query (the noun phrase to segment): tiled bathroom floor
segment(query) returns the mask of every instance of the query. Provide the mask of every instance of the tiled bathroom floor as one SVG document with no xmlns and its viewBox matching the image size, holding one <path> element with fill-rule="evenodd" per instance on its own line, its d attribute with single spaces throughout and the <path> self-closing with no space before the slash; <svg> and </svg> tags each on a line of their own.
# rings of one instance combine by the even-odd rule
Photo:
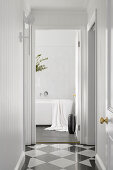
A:
<svg viewBox="0 0 113 170">
<path fill-rule="evenodd" d="M 55 131 L 43 130 L 49 126 L 37 126 L 36 129 L 36 141 L 39 142 L 43 143 L 44 142 L 60 142 L 58 143 L 62 142 L 66 142 L 68 143 L 73 142 L 77 142 L 77 139 L 76 134 L 70 134 L 67 132 Z"/>
<path fill-rule="evenodd" d="M 94 146 L 88 146 L 76 144 L 77 145 L 71 144 L 36 144 L 38 145 L 31 146 L 27 146 L 26 149 L 26 158 L 25 163 L 22 169 L 23 170 L 98 170 L 95 164 L 95 150 Z"/>
</svg>

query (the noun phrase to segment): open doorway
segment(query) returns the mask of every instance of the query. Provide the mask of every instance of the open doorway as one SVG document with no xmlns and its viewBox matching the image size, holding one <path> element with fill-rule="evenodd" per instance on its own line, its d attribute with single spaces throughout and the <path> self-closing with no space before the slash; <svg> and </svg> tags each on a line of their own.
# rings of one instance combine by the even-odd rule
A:
<svg viewBox="0 0 113 170">
<path fill-rule="evenodd" d="M 43 143 L 50 142 L 71 143 L 78 142 L 77 136 L 78 126 L 80 115 L 78 115 L 78 102 L 77 102 L 79 93 L 78 93 L 79 67 L 77 67 L 78 63 L 79 51 L 80 41 L 78 44 L 79 31 L 75 30 L 43 30 L 35 30 L 34 45 L 34 50 L 35 58 L 37 55 L 38 61 L 40 66 L 35 73 L 35 115 L 36 137 L 36 143 Z M 68 118 L 69 114 L 75 115 L 76 119 L 77 128 L 76 129 L 75 134 L 69 134 L 68 129 Z M 37 58 L 36 61 L 37 63 Z"/>
</svg>

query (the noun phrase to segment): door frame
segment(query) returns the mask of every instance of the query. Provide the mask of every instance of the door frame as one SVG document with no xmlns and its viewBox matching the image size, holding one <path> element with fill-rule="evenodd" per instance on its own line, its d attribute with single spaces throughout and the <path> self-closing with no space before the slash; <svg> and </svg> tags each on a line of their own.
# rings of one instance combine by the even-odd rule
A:
<svg viewBox="0 0 113 170">
<path fill-rule="evenodd" d="M 113 146 L 113 134 L 111 128 L 113 128 L 113 104 L 112 106 L 110 97 L 111 93 L 111 89 L 110 87 L 111 79 L 111 65 L 110 61 L 112 57 L 111 46 L 112 41 L 111 37 L 112 37 L 111 33 L 112 25 L 111 19 L 113 19 L 111 16 L 112 16 L 111 11 L 112 11 L 111 6 L 112 8 L 111 0 L 107 2 L 107 11 L 106 9 L 107 17 L 107 24 L 106 41 L 106 113 L 105 115 L 107 119 L 108 117 L 108 124 L 106 124 L 106 131 L 107 139 L 106 158 L 107 162 L 106 160 L 106 166 L 107 170 L 111 170 L 111 162 L 109 161 L 113 161 L 109 158 L 111 157 L 110 153 L 111 155 L 111 150 L 110 146 L 112 145 Z M 111 143 L 112 141 L 112 144 Z M 112 164 L 113 166 L 113 163 Z"/>
<path fill-rule="evenodd" d="M 78 29 L 74 28 L 59 28 L 61 27 L 55 28 L 51 27 L 49 28 L 45 27 L 41 27 L 39 28 L 35 26 L 32 27 L 32 117 L 33 115 L 32 122 L 32 131 L 35 132 L 35 134 L 33 134 L 32 139 L 33 142 L 35 138 L 35 142 L 36 144 L 36 127 L 34 127 L 35 119 L 35 115 L 33 113 L 35 113 L 35 108 L 34 110 L 35 106 L 34 107 L 35 99 L 35 93 L 34 88 L 35 90 L 34 86 L 35 88 L 35 75 L 34 77 L 35 73 L 34 66 L 35 62 L 35 58 L 33 56 L 35 56 L 35 50 L 34 52 L 35 42 L 35 32 L 36 28 L 38 30 L 42 29 L 43 30 L 52 30 L 56 29 L 57 30 L 61 29 L 66 30 L 66 29 L 71 30 L 77 30 L 78 32 L 80 44 L 81 44 L 81 30 L 77 28 Z M 80 68 L 79 73 L 78 73 L 80 78 L 79 81 L 79 98 L 80 102 L 79 109 L 80 113 L 79 122 L 81 127 L 82 127 L 81 124 L 82 126 L 81 117 L 81 102 L 82 104 L 81 100 L 82 102 L 81 97 L 82 99 L 81 92 L 81 62 L 80 64 L 81 60 L 81 54 L 79 51 L 80 55 L 79 60 Z M 78 136 L 80 141 L 82 140 L 82 136 L 80 132 L 79 136 Z M 81 46 L 80 49 L 81 51 Z M 33 136 L 35 135 L 35 137 Z"/>
<path fill-rule="evenodd" d="M 75 56 L 75 71 L 76 69 L 75 74 L 76 72 L 75 79 L 75 97 L 76 95 L 75 100 L 75 108 L 76 124 L 76 132 L 78 140 L 81 142 L 82 138 L 82 134 L 79 128 L 82 126 L 81 119 L 81 111 L 82 99 L 81 92 L 82 92 L 81 88 L 82 90 L 81 85 L 81 76 L 82 78 L 81 73 L 82 73 L 81 70 L 81 64 L 82 66 L 81 60 L 82 62 L 81 57 L 81 30 L 76 30 L 78 31 L 77 40 L 78 41 L 76 47 L 77 45 L 77 55 L 79 56 Z M 76 68 L 77 66 L 77 70 Z M 76 82 L 77 81 L 79 82 Z"/>
<path fill-rule="evenodd" d="M 93 26 L 94 24 L 95 26 L 95 151 L 97 154 L 97 9 L 95 9 L 88 23 L 87 28 L 87 56 L 88 54 L 88 33 Z M 87 140 L 86 144 L 88 144 L 88 124 L 87 127 L 87 133 L 86 142 Z M 88 113 L 87 115 L 87 120 L 88 118 Z"/>
<path fill-rule="evenodd" d="M 33 38 L 34 40 L 34 33 L 33 33 L 35 29 L 68 29 L 81 30 L 81 60 L 80 77 L 80 81 L 81 86 L 80 88 L 81 92 L 80 101 L 81 105 L 80 112 L 81 110 L 80 117 L 80 143 L 85 143 L 84 123 L 85 111 L 83 105 L 84 107 L 85 100 L 83 98 L 85 97 L 84 92 L 82 95 L 82 90 L 83 90 L 85 85 L 83 81 L 82 83 L 83 78 L 82 73 L 83 75 L 84 69 L 83 71 L 84 63 L 82 60 L 84 60 L 85 56 L 87 55 L 86 44 L 87 39 L 86 34 L 87 34 L 87 30 L 85 26 L 78 27 L 74 26 L 61 26 L 57 27 L 53 26 L 41 26 L 32 25 L 31 28 L 31 47 L 31 115 L 27 115 L 29 116 L 26 118 L 24 123 L 27 123 L 28 125 L 28 119 L 31 127 L 31 134 L 26 128 L 25 130 L 25 134 L 27 133 L 28 136 L 31 140 L 28 141 L 28 144 L 36 144 L 36 135 L 35 118 L 35 62 L 34 51 L 33 46 L 35 46 Z"/>
</svg>

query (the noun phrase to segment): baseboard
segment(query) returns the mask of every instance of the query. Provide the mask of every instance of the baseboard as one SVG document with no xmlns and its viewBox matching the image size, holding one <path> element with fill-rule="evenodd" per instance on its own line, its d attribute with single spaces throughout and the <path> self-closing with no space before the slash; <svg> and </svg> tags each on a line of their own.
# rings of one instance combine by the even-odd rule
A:
<svg viewBox="0 0 113 170">
<path fill-rule="evenodd" d="M 95 162 L 99 170 L 106 170 L 106 168 L 98 154 L 96 154 L 95 158 Z"/>
<path fill-rule="evenodd" d="M 21 154 L 16 166 L 14 170 L 21 170 L 25 161 L 25 153 L 24 150 Z"/>
</svg>

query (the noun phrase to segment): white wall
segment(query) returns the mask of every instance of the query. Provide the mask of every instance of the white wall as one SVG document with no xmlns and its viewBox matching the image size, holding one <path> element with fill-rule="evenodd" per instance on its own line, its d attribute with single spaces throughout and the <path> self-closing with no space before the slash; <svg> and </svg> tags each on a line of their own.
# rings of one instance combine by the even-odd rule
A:
<svg viewBox="0 0 113 170">
<path fill-rule="evenodd" d="M 23 32 L 23 7 L 22 0 L 11 0 L 9 1 L 5 0 L 1 0 L 0 3 L 0 58 L 0 169 L 3 170 L 14 170 L 15 167 L 22 153 L 23 149 L 23 43 L 19 43 L 19 32 Z"/>
<path fill-rule="evenodd" d="M 88 12 L 88 16 L 89 20 L 95 9 L 97 9 L 97 154 L 102 162 L 103 166 L 107 167 L 106 166 L 106 135 L 105 124 L 102 126 L 99 122 L 100 116 L 105 117 L 105 110 L 106 92 L 106 86 L 105 88 L 106 81 L 105 77 L 106 65 L 106 0 L 91 0 L 89 1 Z"/>
<path fill-rule="evenodd" d="M 59 99 L 73 99 L 73 95 L 75 92 L 75 42 L 76 34 L 77 34 L 75 30 L 36 30 L 35 35 L 35 56 L 39 55 L 37 54 L 42 54 L 41 58 L 45 58 L 48 57 L 48 60 L 43 62 L 48 68 L 47 69 L 40 72 L 36 72 L 35 77 L 35 95 L 36 99 L 40 98 Z M 40 96 L 40 93 L 44 94 L 45 91 L 48 91 L 48 96 L 45 97 L 44 95 Z"/>
<path fill-rule="evenodd" d="M 34 17 L 34 24 L 37 28 L 41 28 L 41 29 L 46 27 L 46 29 L 49 28 L 53 29 L 52 28 L 52 27 L 56 29 L 60 27 L 61 28 L 66 28 L 64 29 L 68 28 L 72 29 L 79 28 L 86 25 L 87 21 L 87 15 L 86 11 L 82 10 L 32 10 L 32 14 Z"/>
<path fill-rule="evenodd" d="M 31 11 L 31 5 L 29 4 L 29 0 L 23 0 L 24 10 L 25 15 L 26 17 L 29 16 L 29 15 Z"/>
</svg>

